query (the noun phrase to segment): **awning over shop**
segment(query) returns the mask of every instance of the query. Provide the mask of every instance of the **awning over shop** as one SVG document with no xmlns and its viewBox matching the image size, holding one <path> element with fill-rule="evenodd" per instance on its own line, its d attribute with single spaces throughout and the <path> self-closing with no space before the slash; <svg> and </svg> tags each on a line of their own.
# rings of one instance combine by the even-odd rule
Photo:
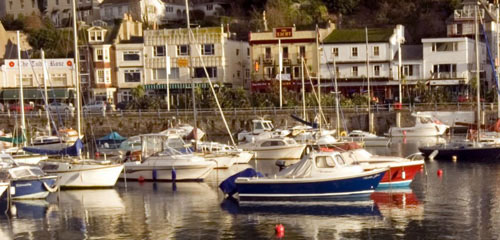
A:
<svg viewBox="0 0 500 240">
<path fill-rule="evenodd" d="M 74 98 L 74 89 L 70 89 L 64 88 L 66 89 L 48 89 L 47 93 L 49 100 L 58 99 L 58 100 L 63 99 Z M 43 89 L 23 89 L 24 99 L 29 100 L 42 100 L 44 92 Z M 1 99 L 6 100 L 19 100 L 19 89 L 3 89 L 1 92 Z"/>
<path fill-rule="evenodd" d="M 170 85 L 170 89 L 191 89 L 191 83 L 173 83 L 171 84 Z M 163 89 L 167 89 L 167 84 L 145 84 L 144 87 L 147 90 Z M 207 83 L 195 83 L 195 86 L 198 87 L 205 88 L 209 88 L 209 84 Z"/>
</svg>

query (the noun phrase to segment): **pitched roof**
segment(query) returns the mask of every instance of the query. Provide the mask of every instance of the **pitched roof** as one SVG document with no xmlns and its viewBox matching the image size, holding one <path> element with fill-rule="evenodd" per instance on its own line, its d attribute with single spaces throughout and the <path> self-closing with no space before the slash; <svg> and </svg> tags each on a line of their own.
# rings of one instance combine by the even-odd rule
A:
<svg viewBox="0 0 500 240">
<path fill-rule="evenodd" d="M 365 29 L 337 29 L 328 35 L 323 41 L 325 43 L 365 43 Z M 390 28 L 372 28 L 368 30 L 368 38 L 369 42 L 388 42 L 390 37 L 393 35 L 394 29 Z"/>
</svg>

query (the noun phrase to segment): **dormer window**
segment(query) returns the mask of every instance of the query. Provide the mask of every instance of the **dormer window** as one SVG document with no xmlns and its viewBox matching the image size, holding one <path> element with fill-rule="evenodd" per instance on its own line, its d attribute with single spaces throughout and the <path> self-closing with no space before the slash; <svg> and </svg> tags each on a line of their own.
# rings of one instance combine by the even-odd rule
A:
<svg viewBox="0 0 500 240">
<path fill-rule="evenodd" d="M 91 29 L 93 30 L 89 30 L 89 42 L 102 42 L 104 41 L 104 37 L 106 30 L 104 29 Z"/>
</svg>

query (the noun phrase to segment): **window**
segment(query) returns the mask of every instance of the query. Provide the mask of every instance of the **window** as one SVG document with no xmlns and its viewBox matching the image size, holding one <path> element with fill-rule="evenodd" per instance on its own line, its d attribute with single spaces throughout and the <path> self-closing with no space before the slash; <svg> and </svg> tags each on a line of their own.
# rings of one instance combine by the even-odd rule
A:
<svg viewBox="0 0 500 240">
<path fill-rule="evenodd" d="M 240 50 L 238 49 L 236 49 L 236 56 L 240 56 L 239 55 Z"/>
<path fill-rule="evenodd" d="M 438 42 L 436 43 L 432 43 L 432 51 L 435 52 L 452 51 L 458 51 L 458 42 Z"/>
<path fill-rule="evenodd" d="M 103 49 L 97 49 L 96 52 L 96 57 L 97 61 L 103 61 L 104 59 L 104 53 Z"/>
<path fill-rule="evenodd" d="M 245 69 L 245 78 L 250 78 L 250 69 Z"/>
<path fill-rule="evenodd" d="M 141 82 L 141 71 L 138 69 L 131 69 L 129 70 L 124 70 L 124 81 L 127 82 Z"/>
<path fill-rule="evenodd" d="M 288 47 L 283 47 L 282 50 L 282 55 L 283 59 L 288 59 Z"/>
<path fill-rule="evenodd" d="M 316 158 L 316 166 L 319 168 L 333 168 L 335 167 L 335 163 L 333 159 L 334 158 L 332 158 L 328 156 L 319 156 L 317 157 Z"/>
<path fill-rule="evenodd" d="M 353 77 L 357 77 L 358 75 L 358 67 L 357 66 L 353 66 L 352 69 L 352 75 Z"/>
<path fill-rule="evenodd" d="M 155 46 L 154 49 L 154 56 L 157 57 L 166 56 L 165 47 L 166 46 Z"/>
<path fill-rule="evenodd" d="M 153 69 L 153 79 L 156 80 L 165 80 L 166 82 L 166 69 L 164 68 L 160 68 L 156 69 Z M 170 69 L 169 79 L 179 79 L 179 68 L 175 67 Z"/>
<path fill-rule="evenodd" d="M 80 54 L 79 57 L 80 57 L 80 61 L 86 61 L 86 55 L 84 54 Z"/>
<path fill-rule="evenodd" d="M 140 52 L 138 51 L 124 51 L 123 54 L 123 60 L 126 61 L 139 61 L 140 59 Z"/>
<path fill-rule="evenodd" d="M 250 56 L 250 48 L 247 48 L 247 56 Z"/>
<path fill-rule="evenodd" d="M 274 73 L 275 71 L 273 67 L 265 67 L 264 69 L 264 73 L 267 78 L 270 79 L 274 78 Z"/>
<path fill-rule="evenodd" d="M 65 73 L 60 73 L 62 74 L 51 74 L 51 80 L 53 83 L 57 83 L 62 84 L 67 80 L 67 77 Z"/>
<path fill-rule="evenodd" d="M 299 49 L 299 57 L 304 58 L 305 58 L 306 54 L 306 47 L 304 46 L 300 46 Z"/>
<path fill-rule="evenodd" d="M 99 83 L 111 83 L 110 74 L 110 70 L 108 69 L 100 69 L 96 71 L 97 75 L 96 82 Z"/>
<path fill-rule="evenodd" d="M 438 65 L 433 65 L 433 73 L 431 78 L 456 78 L 457 74 L 457 65 L 455 64 L 436 64 Z"/>
<path fill-rule="evenodd" d="M 266 59 L 270 59 L 271 57 L 271 48 L 270 47 L 266 47 L 265 50 L 265 57 Z"/>
<path fill-rule="evenodd" d="M 20 0 L 21 5 L 21 9 L 24 9 L 24 0 Z"/>
<path fill-rule="evenodd" d="M 180 56 L 186 56 L 190 55 L 190 50 L 189 45 L 178 45 L 177 48 L 177 55 Z"/>
<path fill-rule="evenodd" d="M 380 66 L 379 65 L 375 65 L 374 67 L 373 65 L 374 72 L 374 76 L 380 76 Z"/>
<path fill-rule="evenodd" d="M 203 68 L 194 68 L 194 78 L 205 78 L 206 76 L 205 72 Z M 210 78 L 216 78 L 217 76 L 217 68 L 215 67 L 206 67 L 206 69 Z"/>
<path fill-rule="evenodd" d="M 403 75 L 406 76 L 413 76 L 413 65 L 404 65 L 403 68 Z"/>
<path fill-rule="evenodd" d="M 237 74 L 236 74 L 239 79 L 241 76 L 241 71 L 239 70 L 237 70 Z"/>
<path fill-rule="evenodd" d="M 70 0 L 67 0 L 67 4 L 70 4 Z"/>
<path fill-rule="evenodd" d="M 338 48 L 332 48 L 332 54 L 336 57 L 340 56 L 339 55 L 339 51 Z M 356 51 L 357 53 L 357 50 Z"/>
<path fill-rule="evenodd" d="M 353 47 L 351 50 L 351 56 L 353 57 L 357 57 L 358 55 L 358 48 L 357 47 Z"/>
<path fill-rule="evenodd" d="M 293 77 L 296 78 L 301 78 L 301 67 L 296 66 L 294 67 L 293 68 Z"/>
<path fill-rule="evenodd" d="M 22 82 L 23 86 L 31 86 L 33 81 L 33 75 L 31 74 L 25 74 L 21 75 L 23 76 Z M 16 75 L 16 84 L 19 84 L 19 75 Z"/>
<path fill-rule="evenodd" d="M 213 55 L 215 54 L 214 45 L 212 44 L 204 44 L 202 50 L 202 55 Z M 187 55 L 190 53 L 185 54 Z M 188 46 L 186 45 L 185 45 L 183 46 Z"/>
<path fill-rule="evenodd" d="M 89 82 L 88 79 L 88 75 L 85 75 L 81 74 L 81 79 L 80 77 L 81 83 L 88 83 Z"/>
<path fill-rule="evenodd" d="M 32 8 L 35 8 L 35 0 L 32 0 Z"/>
<path fill-rule="evenodd" d="M 9 9 L 12 10 L 13 4 L 13 2 L 11 1 L 9 1 Z"/>
<path fill-rule="evenodd" d="M 213 5 L 212 4 L 208 4 L 207 6 L 206 4 L 206 10 L 210 11 L 213 10 Z"/>
<path fill-rule="evenodd" d="M 55 3 L 57 5 L 59 5 L 59 0 L 56 0 Z"/>
<path fill-rule="evenodd" d="M 379 56 L 379 46 L 374 46 L 373 49 L 373 55 L 375 56 Z"/>
<path fill-rule="evenodd" d="M 166 8 L 166 12 L 173 12 L 174 11 L 172 6 L 167 6 Z"/>
</svg>

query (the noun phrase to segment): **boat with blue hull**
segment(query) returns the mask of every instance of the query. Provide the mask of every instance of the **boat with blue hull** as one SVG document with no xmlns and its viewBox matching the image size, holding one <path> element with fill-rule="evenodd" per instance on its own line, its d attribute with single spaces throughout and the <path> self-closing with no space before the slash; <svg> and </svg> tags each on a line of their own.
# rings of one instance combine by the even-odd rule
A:
<svg viewBox="0 0 500 240">
<path fill-rule="evenodd" d="M 227 181 L 234 181 L 233 187 L 225 181 L 220 186 L 224 193 L 231 195 L 238 192 L 239 201 L 280 200 L 306 200 L 332 198 L 346 198 L 356 196 L 367 195 L 373 192 L 381 180 L 388 168 L 383 168 L 366 171 L 360 166 L 347 164 L 338 152 L 314 152 L 304 157 L 297 163 L 285 169 L 273 176 L 269 177 L 249 176 L 251 177 L 237 177 L 233 176 L 227 179 Z"/>
<path fill-rule="evenodd" d="M 42 199 L 47 197 L 51 192 L 55 192 L 58 188 L 57 183 L 58 176 L 48 176 L 37 166 L 18 166 L 9 154 L 0 154 L 1 161 L 0 162 L 0 178 L 10 181 L 10 191 L 12 199 Z"/>
</svg>

